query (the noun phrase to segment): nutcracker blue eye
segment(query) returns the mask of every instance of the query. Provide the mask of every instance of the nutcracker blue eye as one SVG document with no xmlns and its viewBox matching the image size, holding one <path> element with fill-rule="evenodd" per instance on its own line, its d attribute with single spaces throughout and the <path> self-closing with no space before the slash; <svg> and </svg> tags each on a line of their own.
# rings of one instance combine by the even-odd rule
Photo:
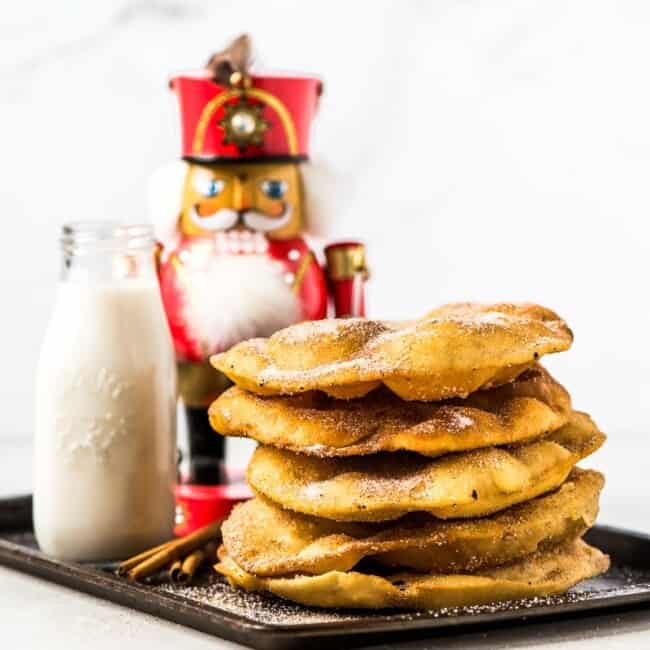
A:
<svg viewBox="0 0 650 650">
<path fill-rule="evenodd" d="M 223 190 L 225 186 L 225 182 L 221 179 L 199 178 L 194 179 L 194 186 L 197 192 L 208 198 L 211 198 L 219 195 Z"/>
<path fill-rule="evenodd" d="M 225 184 L 223 180 L 217 179 L 212 179 L 207 185 L 206 196 L 210 197 L 214 197 L 222 192 Z"/>
<path fill-rule="evenodd" d="M 274 180 L 266 180 L 261 183 L 262 190 L 267 197 L 274 200 L 279 200 L 283 198 L 288 188 L 288 184 L 286 181 Z"/>
</svg>

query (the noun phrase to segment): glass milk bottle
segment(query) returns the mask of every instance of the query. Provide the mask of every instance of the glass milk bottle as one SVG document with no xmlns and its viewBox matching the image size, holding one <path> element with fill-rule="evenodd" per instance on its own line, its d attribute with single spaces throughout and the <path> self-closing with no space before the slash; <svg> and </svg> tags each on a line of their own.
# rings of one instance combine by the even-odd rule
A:
<svg viewBox="0 0 650 650">
<path fill-rule="evenodd" d="M 154 259 L 154 240 L 150 226 L 82 223 L 64 226 L 61 241 L 63 266 L 54 309 L 42 346 L 36 377 L 34 475 L 34 524 L 37 541 L 44 552 L 65 560 L 92 561 L 121 559 L 171 538 L 174 516 L 176 373 L 172 344 L 159 292 Z"/>
</svg>

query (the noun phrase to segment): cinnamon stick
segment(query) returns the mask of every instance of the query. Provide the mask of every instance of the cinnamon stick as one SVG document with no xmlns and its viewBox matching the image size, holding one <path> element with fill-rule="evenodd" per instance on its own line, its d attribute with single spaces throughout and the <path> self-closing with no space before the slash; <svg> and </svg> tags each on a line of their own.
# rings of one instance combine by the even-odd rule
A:
<svg viewBox="0 0 650 650">
<path fill-rule="evenodd" d="M 217 546 L 216 542 L 212 541 L 205 545 L 202 549 L 195 551 L 183 560 L 181 568 L 176 577 L 176 581 L 180 584 L 186 585 L 191 581 L 199 567 L 215 559 Z"/>
<path fill-rule="evenodd" d="M 132 557 L 120 563 L 116 571 L 118 575 L 123 576 L 136 566 L 154 555 L 173 542 L 173 540 L 171 540 L 153 548 L 148 549 L 135 556 Z"/>
<path fill-rule="evenodd" d="M 206 558 L 204 551 L 200 549 L 192 553 L 183 560 L 182 566 L 178 576 L 178 584 L 188 584 L 192 579 L 196 571 Z"/>
<path fill-rule="evenodd" d="M 172 582 L 177 582 L 182 568 L 182 562 L 180 559 L 174 561 L 171 565 L 168 572 L 169 577 Z"/>
<path fill-rule="evenodd" d="M 140 580 L 152 575 L 166 566 L 204 546 L 208 542 L 220 537 L 221 525 L 224 519 L 220 519 L 198 530 L 183 538 L 171 542 L 161 548 L 128 571 L 127 576 L 133 580 Z"/>
</svg>

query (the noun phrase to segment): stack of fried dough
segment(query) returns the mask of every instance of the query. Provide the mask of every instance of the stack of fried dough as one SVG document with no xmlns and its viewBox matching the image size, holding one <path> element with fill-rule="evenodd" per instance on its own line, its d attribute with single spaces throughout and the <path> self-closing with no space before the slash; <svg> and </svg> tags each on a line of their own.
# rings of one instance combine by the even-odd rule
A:
<svg viewBox="0 0 650 650">
<path fill-rule="evenodd" d="M 266 339 L 251 339 L 212 359 L 213 365 L 237 384 L 218 398 L 209 411 L 212 425 L 220 434 L 249 437 L 259 442 L 248 468 L 247 479 L 257 497 L 236 507 L 222 527 L 223 541 L 216 570 L 245 590 L 266 592 L 307 605 L 329 607 L 425 609 L 471 605 L 562 593 L 581 581 L 608 570 L 609 558 L 580 539 L 596 519 L 603 475 L 574 466 L 601 446 L 605 438 L 588 415 L 573 410 L 568 392 L 538 363 L 542 355 L 568 350 L 574 337 L 564 321 L 548 309 L 529 304 L 461 304 L 445 305 L 412 322 L 391 322 L 360 319 L 317 321 L 292 326 Z"/>
</svg>

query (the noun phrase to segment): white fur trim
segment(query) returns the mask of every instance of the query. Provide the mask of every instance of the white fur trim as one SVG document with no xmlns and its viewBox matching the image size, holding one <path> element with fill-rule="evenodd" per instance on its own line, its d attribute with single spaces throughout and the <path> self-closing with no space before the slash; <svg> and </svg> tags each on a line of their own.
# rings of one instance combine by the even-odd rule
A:
<svg viewBox="0 0 650 650">
<path fill-rule="evenodd" d="M 168 251 L 175 248 L 179 239 L 178 222 L 182 207 L 183 190 L 188 169 L 188 164 L 183 161 L 175 161 L 165 165 L 154 172 L 150 178 L 147 189 L 147 199 L 149 218 L 153 225 L 156 237 Z"/>
<path fill-rule="evenodd" d="M 341 173 L 336 171 L 334 167 L 322 158 L 299 165 L 303 181 L 304 207 L 305 213 L 306 233 L 314 237 L 323 237 L 334 230 L 337 223 L 341 221 L 343 216 L 342 212 L 349 202 L 353 189 L 351 180 Z"/>
<path fill-rule="evenodd" d="M 183 294 L 185 318 L 193 337 L 198 341 L 205 355 L 218 353 L 245 339 L 256 337 L 266 337 L 278 330 L 302 319 L 302 309 L 299 301 L 286 280 L 283 265 L 263 255 L 217 255 L 211 257 L 198 268 L 193 268 L 191 261 L 184 266 L 183 283 L 179 286 Z"/>
</svg>

